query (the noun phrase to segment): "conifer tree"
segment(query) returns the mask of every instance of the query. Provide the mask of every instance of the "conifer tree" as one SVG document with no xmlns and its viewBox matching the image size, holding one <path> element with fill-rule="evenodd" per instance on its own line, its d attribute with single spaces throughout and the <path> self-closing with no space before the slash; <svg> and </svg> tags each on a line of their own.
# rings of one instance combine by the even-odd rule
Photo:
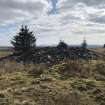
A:
<svg viewBox="0 0 105 105">
<path fill-rule="evenodd" d="M 81 57 L 86 59 L 87 57 L 88 52 L 86 39 L 85 38 L 82 44 L 81 45 L 81 49 L 82 47 L 80 54 L 81 52 Z"/>
<path fill-rule="evenodd" d="M 59 44 L 58 44 L 57 48 L 61 50 L 64 50 L 68 48 L 68 46 L 65 42 L 60 40 Z"/>
<path fill-rule="evenodd" d="M 14 37 L 12 41 L 11 42 L 14 47 L 14 54 L 17 58 L 19 61 L 23 61 L 25 64 L 25 62 L 29 62 L 32 61 L 33 55 L 35 53 L 36 43 L 36 39 L 32 31 L 28 31 L 30 30 L 26 27 L 28 26 L 23 26 L 25 27 L 22 26 L 19 33 L 15 36 Z"/>
<path fill-rule="evenodd" d="M 82 44 L 81 43 L 81 47 L 84 49 L 87 49 L 87 43 L 85 39 Z"/>
</svg>

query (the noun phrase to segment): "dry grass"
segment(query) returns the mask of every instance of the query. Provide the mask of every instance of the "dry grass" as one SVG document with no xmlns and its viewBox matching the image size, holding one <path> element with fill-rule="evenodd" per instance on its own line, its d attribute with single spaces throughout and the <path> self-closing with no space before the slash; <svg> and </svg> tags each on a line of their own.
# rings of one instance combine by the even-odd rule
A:
<svg viewBox="0 0 105 105">
<path fill-rule="evenodd" d="M 105 53 L 105 48 L 91 48 L 90 50 L 94 51 L 101 54 Z"/>
<path fill-rule="evenodd" d="M 10 51 L 0 51 L 0 57 L 4 57 L 9 55 L 13 53 Z"/>
<path fill-rule="evenodd" d="M 48 68 L 46 65 L 42 64 L 39 65 L 35 64 L 24 65 L 17 63 L 13 61 L 14 62 L 5 61 L 7 62 L 1 62 L 0 65 L 0 105 L 105 105 L 105 79 L 104 81 L 105 75 L 104 77 L 105 66 L 104 61 L 71 61 L 63 62 L 52 67 Z"/>
</svg>

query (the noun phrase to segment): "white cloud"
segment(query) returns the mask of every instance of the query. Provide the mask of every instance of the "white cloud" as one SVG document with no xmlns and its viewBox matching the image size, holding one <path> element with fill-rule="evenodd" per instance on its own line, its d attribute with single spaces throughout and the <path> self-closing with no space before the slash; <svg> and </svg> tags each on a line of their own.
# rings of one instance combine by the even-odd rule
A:
<svg viewBox="0 0 105 105">
<path fill-rule="evenodd" d="M 90 44 L 101 44 L 105 43 L 104 34 L 105 33 L 104 29 L 105 25 L 105 0 L 100 0 L 102 1 L 96 0 L 90 0 L 92 1 L 86 0 L 39 0 L 13 0 L 1 0 L 0 3 L 0 27 L 1 27 L 0 31 L 2 40 L 7 40 L 7 46 L 9 43 L 10 45 L 9 41 L 10 39 L 8 35 L 12 34 L 14 35 L 16 30 L 18 29 L 19 25 L 24 24 L 30 24 L 29 27 L 32 30 L 34 30 L 38 39 L 37 42 L 38 45 L 49 44 L 49 45 L 58 43 L 60 39 L 64 40 L 69 44 L 80 44 L 83 39 L 84 34 L 86 35 L 87 39 Z M 9 29 L 7 34 L 6 29 Z M 4 35 L 8 37 L 7 38 L 2 35 L 6 34 Z M 5 45 L 6 45 L 6 43 L 1 43 Z M 12 33 L 12 29 L 14 30 Z"/>
</svg>

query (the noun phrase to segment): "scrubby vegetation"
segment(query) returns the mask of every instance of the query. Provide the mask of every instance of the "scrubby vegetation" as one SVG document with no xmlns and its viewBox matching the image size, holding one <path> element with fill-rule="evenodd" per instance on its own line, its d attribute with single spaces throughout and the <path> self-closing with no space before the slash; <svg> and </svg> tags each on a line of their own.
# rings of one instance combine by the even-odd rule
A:
<svg viewBox="0 0 105 105">
<path fill-rule="evenodd" d="M 27 27 L 28 26 L 23 27 L 23 25 L 19 33 L 16 35 L 12 41 L 12 43 L 14 47 L 12 53 L 5 56 L 0 57 L 0 105 L 105 105 L 105 63 L 104 58 L 103 60 L 104 55 L 96 52 L 93 50 L 88 49 L 87 46 L 86 40 L 83 42 L 81 47 L 69 47 L 64 41 L 60 41 L 57 47 L 45 47 L 41 48 L 36 46 L 36 39 L 33 34 Z"/>
<path fill-rule="evenodd" d="M 5 61 L 0 63 L 0 105 L 105 105 L 105 62 L 100 60 L 88 61 L 80 60 L 74 61 L 69 60 L 64 62 L 63 61 L 58 64 L 54 65 L 50 67 L 48 65 L 44 64 L 31 64 L 23 65 L 23 64 L 12 61 Z"/>
</svg>

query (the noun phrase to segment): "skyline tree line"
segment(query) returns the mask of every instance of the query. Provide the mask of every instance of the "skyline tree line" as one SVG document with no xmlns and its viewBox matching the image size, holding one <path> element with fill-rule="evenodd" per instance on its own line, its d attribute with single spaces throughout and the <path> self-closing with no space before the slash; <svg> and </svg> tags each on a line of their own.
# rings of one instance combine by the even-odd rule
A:
<svg viewBox="0 0 105 105">
<path fill-rule="evenodd" d="M 28 28 L 28 26 L 24 26 L 22 25 L 18 33 L 17 32 L 17 36 L 16 34 L 11 42 L 12 46 L 13 44 L 14 53 L 13 51 L 14 56 L 15 56 L 21 61 L 25 62 L 29 62 L 35 57 L 35 53 L 37 49 L 36 48 L 36 37 L 33 32 L 34 31 L 30 31 Z M 59 48 L 61 52 L 62 51 L 66 49 L 69 47 L 64 41 L 60 41 L 58 45 L 56 46 L 59 51 Z M 84 50 L 81 51 L 84 51 L 85 54 L 85 48 L 86 50 L 87 48 L 87 43 L 85 39 L 81 45 L 81 48 L 84 49 Z M 63 50 L 61 50 L 62 48 Z"/>
<path fill-rule="evenodd" d="M 11 42 L 11 43 L 14 47 L 14 54 L 17 58 L 18 57 L 19 60 L 25 62 L 31 61 L 32 58 L 35 51 L 36 45 L 36 39 L 33 32 L 29 30 L 27 26 L 23 26 L 22 24 L 22 26 L 19 33 L 15 36 L 14 37 L 12 41 Z"/>
</svg>

